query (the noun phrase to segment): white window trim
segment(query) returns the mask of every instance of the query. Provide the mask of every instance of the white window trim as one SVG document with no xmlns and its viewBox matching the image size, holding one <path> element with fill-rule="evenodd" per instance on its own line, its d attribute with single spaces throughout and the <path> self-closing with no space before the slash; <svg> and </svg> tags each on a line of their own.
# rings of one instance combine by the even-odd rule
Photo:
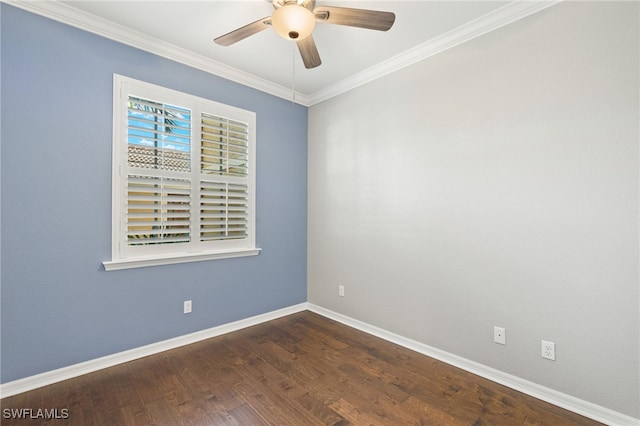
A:
<svg viewBox="0 0 640 426">
<path fill-rule="evenodd" d="M 102 262 L 105 270 L 110 271 L 143 267 L 249 256 L 259 255 L 261 249 L 255 245 L 256 234 L 255 201 L 255 128 L 256 124 L 255 113 L 176 91 L 119 75 L 114 74 L 113 113 L 112 196 L 112 260 Z M 249 237 L 245 244 L 239 246 L 231 242 L 228 247 L 206 250 L 163 253 L 125 257 L 126 251 L 120 250 L 122 220 L 123 198 L 121 182 L 122 164 L 126 165 L 124 158 L 121 138 L 123 134 L 123 119 L 116 119 L 117 115 L 123 113 L 121 95 L 121 90 L 130 90 L 137 87 L 161 91 L 172 99 L 162 99 L 169 102 L 182 98 L 199 103 L 214 104 L 227 111 L 237 111 L 250 117 L 250 150 L 249 165 Z M 199 128 L 199 118 L 192 114 L 193 128 Z M 193 152 L 191 157 L 200 155 Z"/>
<path fill-rule="evenodd" d="M 210 251 L 198 253 L 187 253 L 180 255 L 171 255 L 148 257 L 141 257 L 129 258 L 116 261 L 104 261 L 103 265 L 106 271 L 113 271 L 143 267 L 165 265 L 210 260 L 259 255 L 261 248 L 256 248 L 254 249 L 241 249 L 220 251 L 218 252 Z"/>
</svg>

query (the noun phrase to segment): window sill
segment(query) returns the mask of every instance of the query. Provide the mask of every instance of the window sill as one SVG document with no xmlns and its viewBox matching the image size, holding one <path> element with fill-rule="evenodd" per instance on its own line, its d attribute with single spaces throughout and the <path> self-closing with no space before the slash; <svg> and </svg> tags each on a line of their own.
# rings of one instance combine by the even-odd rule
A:
<svg viewBox="0 0 640 426">
<path fill-rule="evenodd" d="M 103 264 L 105 271 L 111 271 L 144 267 L 174 264 L 209 260 L 231 258 L 259 255 L 261 248 L 253 248 L 251 249 L 243 249 L 229 250 L 218 252 L 211 252 L 189 253 L 182 255 L 174 255 L 159 257 L 148 257 L 132 258 L 114 261 L 104 261 Z"/>
</svg>

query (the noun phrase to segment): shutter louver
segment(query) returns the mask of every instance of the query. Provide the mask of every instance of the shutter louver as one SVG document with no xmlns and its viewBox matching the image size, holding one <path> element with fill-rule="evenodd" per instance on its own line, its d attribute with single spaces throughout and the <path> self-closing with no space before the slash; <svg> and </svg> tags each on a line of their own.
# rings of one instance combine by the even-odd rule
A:
<svg viewBox="0 0 640 426">
<path fill-rule="evenodd" d="M 240 239 L 248 238 L 248 186 L 243 184 L 235 184 L 224 182 L 202 181 L 200 187 L 200 241 L 206 241 Z"/>
<path fill-rule="evenodd" d="M 159 177 L 130 175 L 127 181 L 127 239 L 128 245 L 145 245 L 190 242 L 190 214 L 191 184 L 188 179 L 172 179 Z"/>
<path fill-rule="evenodd" d="M 191 148 L 191 127 L 190 120 L 191 114 L 188 109 L 155 102 L 131 96 L 129 97 L 127 134 L 128 146 L 128 166 L 136 168 L 144 168 L 183 172 L 190 172 L 191 168 L 190 154 Z"/>
<path fill-rule="evenodd" d="M 248 124 L 208 114 L 202 114 L 201 121 L 202 138 L 201 147 L 201 173 L 228 176 L 246 177 L 248 173 L 248 149 L 249 139 Z"/>
</svg>

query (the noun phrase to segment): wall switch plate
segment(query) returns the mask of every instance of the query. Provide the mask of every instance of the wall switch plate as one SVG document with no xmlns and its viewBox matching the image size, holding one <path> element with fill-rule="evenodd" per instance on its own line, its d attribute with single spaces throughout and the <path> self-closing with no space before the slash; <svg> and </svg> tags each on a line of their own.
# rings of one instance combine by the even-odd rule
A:
<svg viewBox="0 0 640 426">
<path fill-rule="evenodd" d="M 340 297 L 344 297 L 344 287 L 343 285 L 339 285 L 338 292 L 338 293 Z"/>
<path fill-rule="evenodd" d="M 185 314 L 193 312 L 192 311 L 192 301 L 190 300 L 186 300 L 188 301 L 184 301 L 183 308 L 184 308 L 184 312 Z"/>
<path fill-rule="evenodd" d="M 551 360 L 555 360 L 555 344 L 552 342 L 542 340 L 541 345 L 541 354 L 543 358 Z"/>
<path fill-rule="evenodd" d="M 494 342 L 499 344 L 506 345 L 506 333 L 505 328 L 499 327 L 495 326 L 497 327 L 494 327 Z"/>
</svg>

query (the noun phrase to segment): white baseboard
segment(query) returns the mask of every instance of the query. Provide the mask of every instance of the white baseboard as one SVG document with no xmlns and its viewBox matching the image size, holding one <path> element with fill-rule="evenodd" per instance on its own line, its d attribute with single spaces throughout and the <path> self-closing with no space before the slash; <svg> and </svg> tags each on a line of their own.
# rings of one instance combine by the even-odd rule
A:
<svg viewBox="0 0 640 426">
<path fill-rule="evenodd" d="M 611 426 L 640 426 L 640 420 L 589 402 L 540 385 L 441 350 L 349 317 L 313 304 L 308 303 L 308 310 L 354 328 L 446 363 L 531 396 L 576 413 Z"/>
<path fill-rule="evenodd" d="M 600 422 L 614 426 L 640 426 L 640 420 L 517 377 L 407 338 L 352 318 L 310 303 L 302 303 L 296 305 L 226 324 L 122 352 L 6 383 L 0 385 L 0 397 L 7 397 L 137 359 L 235 331 L 302 311 L 308 310 L 346 325 L 423 354 L 526 394 Z"/>
<path fill-rule="evenodd" d="M 295 313 L 307 310 L 307 302 L 296 305 L 204 330 L 110 355 L 54 370 L 6 383 L 0 385 L 0 397 L 2 398 L 14 395 L 65 380 L 144 357 L 235 331 Z"/>
</svg>

